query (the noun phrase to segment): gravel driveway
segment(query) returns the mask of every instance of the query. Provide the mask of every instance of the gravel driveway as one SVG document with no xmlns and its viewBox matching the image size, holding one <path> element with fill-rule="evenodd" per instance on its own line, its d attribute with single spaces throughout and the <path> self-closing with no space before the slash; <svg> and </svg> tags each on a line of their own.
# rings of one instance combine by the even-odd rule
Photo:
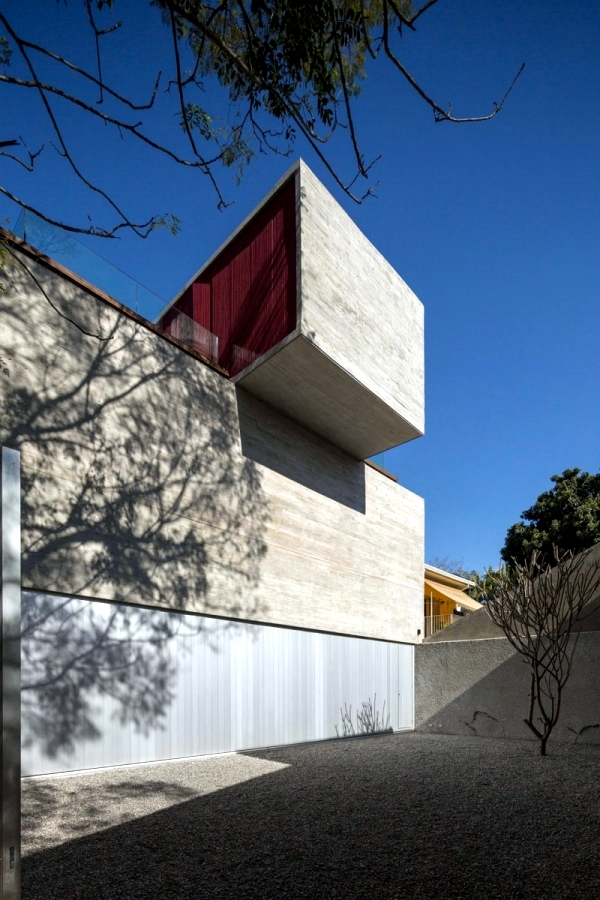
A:
<svg viewBox="0 0 600 900">
<path fill-rule="evenodd" d="M 76 776 L 23 781 L 23 900 L 87 898 L 94 900 L 193 898 L 278 898 L 466 898 L 545 898 L 596 898 L 600 892 L 600 747 L 549 745 L 549 757 L 538 758 L 534 743 L 409 733 L 106 771 Z"/>
</svg>

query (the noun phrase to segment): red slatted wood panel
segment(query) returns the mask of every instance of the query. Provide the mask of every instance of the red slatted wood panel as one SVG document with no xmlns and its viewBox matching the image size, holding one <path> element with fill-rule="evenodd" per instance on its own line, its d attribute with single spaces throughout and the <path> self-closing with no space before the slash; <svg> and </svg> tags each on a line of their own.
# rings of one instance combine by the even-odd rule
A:
<svg viewBox="0 0 600 900">
<path fill-rule="evenodd" d="M 161 323 L 165 330 L 182 339 L 191 327 L 181 316 L 193 318 L 196 328 L 192 335 L 195 344 L 206 342 L 205 330 L 213 334 L 211 350 L 216 362 L 234 376 L 256 358 L 269 350 L 296 327 L 296 243 L 295 178 L 292 177 L 182 296 L 166 315 Z"/>
</svg>

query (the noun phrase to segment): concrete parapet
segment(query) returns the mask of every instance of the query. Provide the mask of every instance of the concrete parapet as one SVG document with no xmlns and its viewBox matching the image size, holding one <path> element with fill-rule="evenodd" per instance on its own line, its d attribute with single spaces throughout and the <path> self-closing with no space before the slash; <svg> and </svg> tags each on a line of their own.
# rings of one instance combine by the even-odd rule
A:
<svg viewBox="0 0 600 900">
<path fill-rule="evenodd" d="M 527 714 L 529 690 L 528 668 L 506 638 L 452 641 L 417 645 L 415 655 L 415 726 L 417 731 L 432 733 L 475 735 L 534 740 L 523 720 Z M 571 676 L 563 692 L 563 705 L 560 719 L 549 740 L 571 743 L 600 743 L 600 632 L 584 632 L 579 635 Z"/>
</svg>

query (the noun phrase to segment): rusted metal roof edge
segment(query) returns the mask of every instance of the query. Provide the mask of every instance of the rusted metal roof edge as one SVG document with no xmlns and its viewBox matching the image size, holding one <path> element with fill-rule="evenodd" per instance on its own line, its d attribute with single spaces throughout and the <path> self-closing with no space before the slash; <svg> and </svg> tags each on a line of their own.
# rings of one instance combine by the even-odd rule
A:
<svg viewBox="0 0 600 900">
<path fill-rule="evenodd" d="M 364 460 L 365 464 L 374 469 L 396 483 L 398 483 L 398 478 L 394 475 L 388 471 L 377 464 L 368 459 Z"/>
</svg>

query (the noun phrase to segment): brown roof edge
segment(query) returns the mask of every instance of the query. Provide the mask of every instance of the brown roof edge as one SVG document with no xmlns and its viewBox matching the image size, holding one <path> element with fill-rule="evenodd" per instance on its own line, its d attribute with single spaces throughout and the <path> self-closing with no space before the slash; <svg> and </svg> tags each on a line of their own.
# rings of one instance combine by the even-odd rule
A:
<svg viewBox="0 0 600 900">
<path fill-rule="evenodd" d="M 225 377 L 229 378 L 228 373 L 219 366 L 182 342 L 161 330 L 154 324 L 76 274 L 1 226 L 0 227 L 0 239 L 5 241 L 32 257 L 39 263 L 61 275 L 71 282 L 168 342 L 174 345 L 184 352 Z"/>
<path fill-rule="evenodd" d="M 365 464 L 374 469 L 396 483 L 398 483 L 398 478 L 394 475 L 388 471 L 377 464 L 368 459 L 364 460 Z"/>
</svg>

